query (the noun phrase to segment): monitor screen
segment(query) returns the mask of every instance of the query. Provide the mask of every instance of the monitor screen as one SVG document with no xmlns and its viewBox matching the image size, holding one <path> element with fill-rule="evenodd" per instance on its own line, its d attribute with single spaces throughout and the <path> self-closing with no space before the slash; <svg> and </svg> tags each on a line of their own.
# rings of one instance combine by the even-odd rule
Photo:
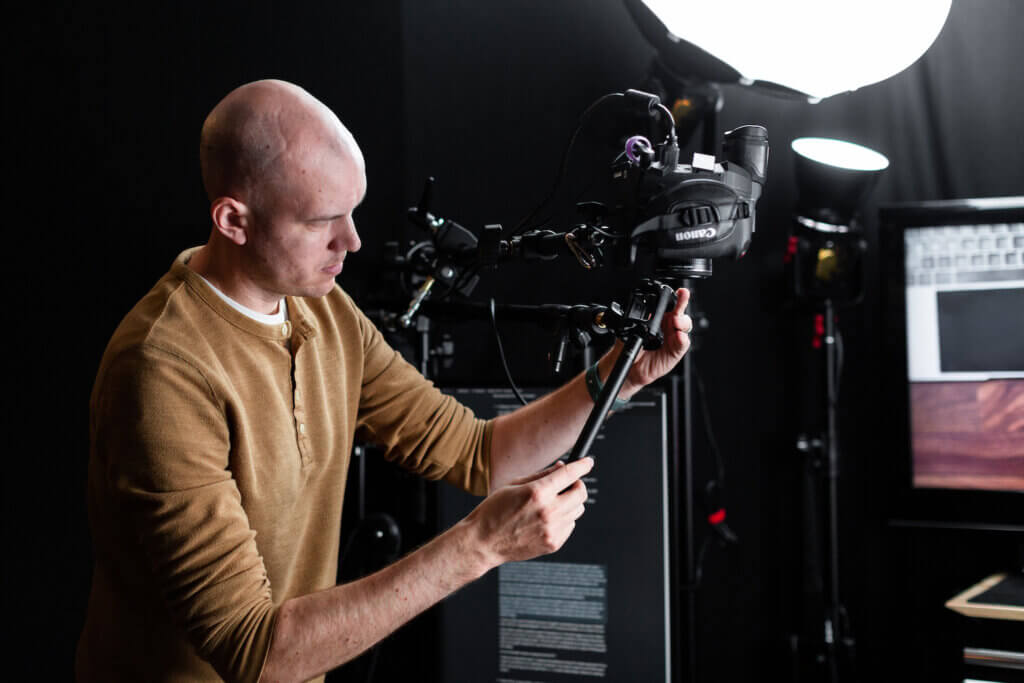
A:
<svg viewBox="0 0 1024 683">
<path fill-rule="evenodd" d="M 1011 521 L 1024 513 L 1024 415 L 1024 197 L 915 203 L 883 207 L 880 212 L 882 256 L 885 273 L 882 292 L 888 366 L 885 391 L 890 400 L 889 422 L 904 450 L 904 464 L 896 469 L 904 486 L 902 514 L 948 519 Z"/>
</svg>

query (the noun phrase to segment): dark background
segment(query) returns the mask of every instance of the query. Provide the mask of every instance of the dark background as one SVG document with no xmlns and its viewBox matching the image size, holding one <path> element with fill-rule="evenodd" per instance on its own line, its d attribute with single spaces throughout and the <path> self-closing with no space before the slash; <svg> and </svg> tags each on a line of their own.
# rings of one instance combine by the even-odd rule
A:
<svg viewBox="0 0 1024 683">
<path fill-rule="evenodd" d="M 251 79 L 274 77 L 295 81 L 333 108 L 359 139 L 367 159 L 369 194 L 357 217 L 365 247 L 347 262 L 342 284 L 362 302 L 374 294 L 383 241 L 418 236 L 404 221 L 404 208 L 416 201 L 426 174 L 437 176 L 434 210 L 474 228 L 493 221 L 513 225 L 546 193 L 578 116 L 597 96 L 640 85 L 653 53 L 620 3 L 380 1 L 371 4 L 335 3 L 61 3 L 47 10 L 10 10 L 4 43 L 5 195 L 11 290 L 4 493 L 4 610 L 9 628 L 8 661 L 42 679 L 68 679 L 88 589 L 91 564 L 84 498 L 89 390 L 105 343 L 119 320 L 164 272 L 181 249 L 204 241 L 209 231 L 197 162 L 198 131 L 206 114 L 227 91 Z M 750 256 L 738 263 L 715 263 L 716 274 L 697 294 L 712 323 L 694 357 L 707 387 L 707 401 L 728 472 L 729 521 L 742 542 L 726 551 L 709 550 L 697 602 L 699 680 L 748 680 L 789 669 L 788 636 L 800 622 L 800 522 L 796 483 L 801 466 L 794 453 L 794 345 L 801 318 L 788 307 L 781 264 L 795 195 L 789 140 L 809 134 L 843 138 L 881 150 L 891 161 L 862 215 L 871 250 L 865 303 L 841 315 L 847 355 L 842 397 L 842 587 L 858 639 L 858 667 L 863 680 L 954 680 L 965 623 L 941 603 L 991 572 L 1012 567 L 1021 539 L 1008 532 L 898 526 L 889 523 L 883 483 L 904 451 L 888 439 L 878 409 L 880 340 L 876 206 L 884 202 L 1023 194 L 1024 8 L 1013 0 L 957 0 L 937 42 L 920 62 L 888 81 L 811 105 L 726 86 L 720 129 L 753 122 L 767 127 L 772 145 L 767 191 L 758 205 L 758 230 Z M 571 263 L 511 267 L 484 279 L 475 296 L 509 302 L 606 301 L 624 289 L 613 276 L 590 276 Z M 457 332 L 456 361 L 445 381 L 502 383 L 488 329 L 469 325 Z M 513 370 L 523 383 L 552 381 L 546 367 L 547 338 L 527 326 L 505 328 Z M 698 456 L 698 478 L 711 476 L 707 453 Z M 763 50 L 785 38 L 765 33 Z"/>
</svg>

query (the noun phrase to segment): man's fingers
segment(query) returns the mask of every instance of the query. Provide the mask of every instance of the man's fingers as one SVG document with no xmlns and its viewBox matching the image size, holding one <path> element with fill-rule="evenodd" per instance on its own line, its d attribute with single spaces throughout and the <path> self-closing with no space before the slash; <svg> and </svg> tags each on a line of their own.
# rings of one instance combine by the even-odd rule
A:
<svg viewBox="0 0 1024 683">
<path fill-rule="evenodd" d="M 546 474 L 537 480 L 537 483 L 544 491 L 558 493 L 563 491 L 592 469 L 594 462 L 592 458 L 588 457 L 577 461 L 569 463 Z"/>
<path fill-rule="evenodd" d="M 676 290 L 677 301 L 675 307 L 671 312 L 667 312 L 662 321 L 662 329 L 666 337 L 674 336 L 678 332 L 688 333 L 692 331 L 693 325 L 692 319 L 685 313 L 685 309 L 689 301 L 689 291 L 685 289 L 681 288 Z"/>
<path fill-rule="evenodd" d="M 581 480 L 577 480 L 570 488 L 560 494 L 560 504 L 563 510 L 570 513 L 578 507 L 582 507 L 588 499 L 588 491 L 585 483 Z"/>
<path fill-rule="evenodd" d="M 690 299 L 690 293 L 688 289 L 680 288 L 676 290 L 677 301 L 675 309 L 676 313 L 684 311 Z"/>
<path fill-rule="evenodd" d="M 678 322 L 682 322 L 684 319 L 689 320 L 689 316 L 684 313 L 689 302 L 690 296 L 689 290 L 680 287 L 676 292 L 677 301 L 670 317 Z"/>
</svg>

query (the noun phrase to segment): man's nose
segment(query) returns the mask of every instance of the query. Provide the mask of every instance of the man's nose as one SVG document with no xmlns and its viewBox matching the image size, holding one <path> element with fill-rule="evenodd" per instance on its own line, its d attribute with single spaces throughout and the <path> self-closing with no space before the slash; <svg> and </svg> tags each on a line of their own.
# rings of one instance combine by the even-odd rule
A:
<svg viewBox="0 0 1024 683">
<path fill-rule="evenodd" d="M 357 252 L 361 247 L 361 242 L 354 222 L 351 217 L 347 217 L 341 222 L 341 226 L 331 245 L 334 250 L 352 252 Z"/>
</svg>

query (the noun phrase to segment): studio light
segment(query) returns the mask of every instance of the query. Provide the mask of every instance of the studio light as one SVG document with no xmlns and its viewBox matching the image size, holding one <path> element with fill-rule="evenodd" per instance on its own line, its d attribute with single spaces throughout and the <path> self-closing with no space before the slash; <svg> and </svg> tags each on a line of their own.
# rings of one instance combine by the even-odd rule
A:
<svg viewBox="0 0 1024 683">
<path fill-rule="evenodd" d="M 794 230 L 787 249 L 786 262 L 790 268 L 792 288 L 798 299 L 816 301 L 831 300 L 836 303 L 855 303 L 863 294 L 863 255 L 867 249 L 857 222 L 859 210 L 889 163 L 885 155 L 861 145 L 833 139 L 805 137 L 794 140 L 791 144 L 794 155 L 798 197 L 794 218 Z"/>
<path fill-rule="evenodd" d="M 818 223 L 817 229 L 828 232 L 848 232 L 858 209 L 875 185 L 882 171 L 888 167 L 889 161 L 884 155 L 867 147 L 840 140 L 812 137 L 805 137 L 792 140 L 791 148 L 795 153 L 795 172 L 799 195 L 797 207 L 798 221 Z"/>
<path fill-rule="evenodd" d="M 805 136 L 791 141 L 798 195 L 785 261 L 790 287 L 798 305 L 795 318 L 801 342 L 810 341 L 810 349 L 800 344 L 805 354 L 798 373 L 803 388 L 801 425 L 814 425 L 814 431 L 798 433 L 795 446 L 804 459 L 803 494 L 807 512 L 802 519 L 804 538 L 814 538 L 805 549 L 805 582 L 821 586 L 821 624 L 809 623 L 799 642 L 799 659 L 820 671 L 829 683 L 847 680 L 856 647 L 851 621 L 841 599 L 839 561 L 839 392 L 843 361 L 843 344 L 839 321 L 840 308 L 858 304 L 864 295 L 866 241 L 857 221 L 862 205 L 890 161 L 877 151 L 845 141 Z"/>
<path fill-rule="evenodd" d="M 903 71 L 919 59 L 939 35 L 949 13 L 952 0 L 783 0 L 767 3 L 744 0 L 624 0 L 639 27 L 667 65 L 680 76 L 706 82 L 757 85 L 817 101 L 833 95 L 876 83 Z"/>
</svg>

